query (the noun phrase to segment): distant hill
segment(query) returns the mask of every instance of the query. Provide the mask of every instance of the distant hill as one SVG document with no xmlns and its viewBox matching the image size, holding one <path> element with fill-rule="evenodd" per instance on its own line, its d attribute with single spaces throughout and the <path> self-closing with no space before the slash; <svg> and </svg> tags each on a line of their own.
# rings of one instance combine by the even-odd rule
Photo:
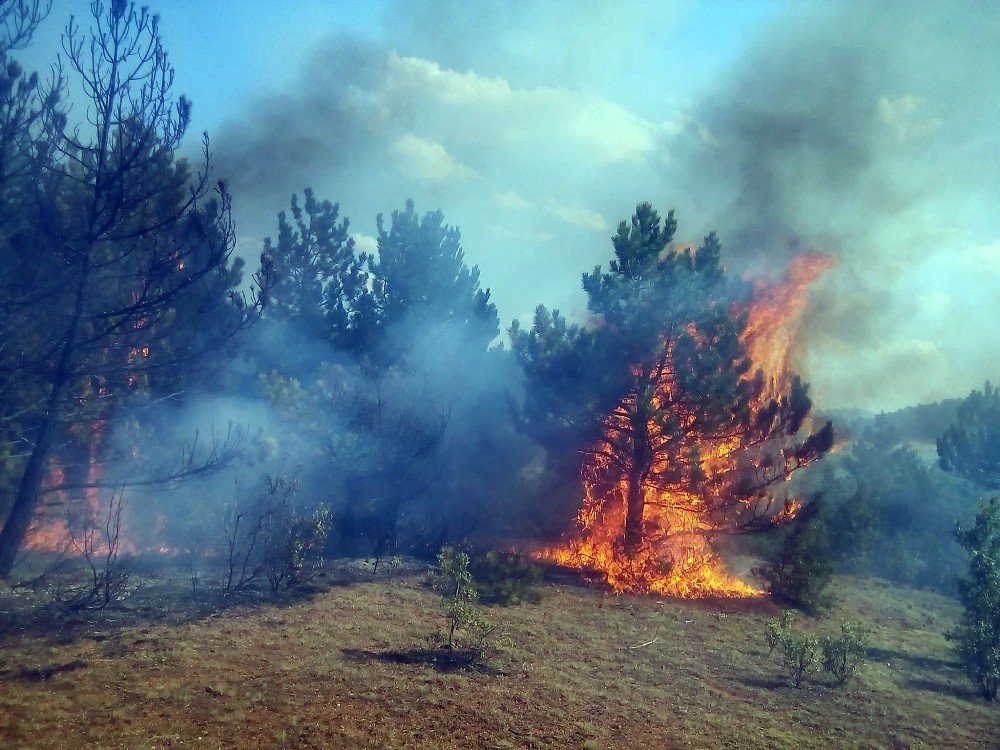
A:
<svg viewBox="0 0 1000 750">
<path fill-rule="evenodd" d="M 916 445 L 924 444 L 933 446 L 940 435 L 956 421 L 958 407 L 962 401 L 961 397 L 928 404 L 922 404 L 908 407 L 892 412 L 875 413 L 859 409 L 831 410 L 823 413 L 822 417 L 833 421 L 835 429 L 839 437 L 849 439 L 877 422 L 895 431 L 903 441 Z"/>
</svg>

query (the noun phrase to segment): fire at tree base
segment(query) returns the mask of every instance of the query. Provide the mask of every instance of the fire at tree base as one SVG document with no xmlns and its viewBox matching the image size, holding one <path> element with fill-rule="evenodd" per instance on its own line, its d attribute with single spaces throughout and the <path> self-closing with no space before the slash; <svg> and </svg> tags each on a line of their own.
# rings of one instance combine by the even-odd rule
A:
<svg viewBox="0 0 1000 750">
<path fill-rule="evenodd" d="M 585 503 L 577 519 L 580 529 L 577 535 L 558 546 L 538 550 L 533 556 L 539 560 L 599 575 L 616 594 L 656 595 L 689 599 L 704 598 L 751 598 L 764 596 L 764 592 L 727 573 L 723 561 L 700 530 L 694 528 L 660 536 L 657 541 L 648 541 L 633 555 L 626 554 L 621 542 L 624 525 L 624 511 L 601 514 L 589 503 Z"/>
</svg>

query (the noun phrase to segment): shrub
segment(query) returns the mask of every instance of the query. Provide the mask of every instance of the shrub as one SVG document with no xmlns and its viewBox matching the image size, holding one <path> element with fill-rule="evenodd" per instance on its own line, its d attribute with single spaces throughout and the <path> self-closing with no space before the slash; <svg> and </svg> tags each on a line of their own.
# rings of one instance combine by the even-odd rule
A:
<svg viewBox="0 0 1000 750">
<path fill-rule="evenodd" d="M 768 648 L 768 655 L 773 654 L 775 649 L 790 632 L 790 628 L 794 621 L 795 615 L 794 611 L 787 610 L 783 612 L 781 619 L 773 618 L 766 623 L 765 630 L 765 641 Z"/>
<path fill-rule="evenodd" d="M 781 663 L 790 682 L 797 688 L 801 687 L 807 676 L 815 670 L 820 662 L 820 644 L 816 638 L 786 631 L 779 640 Z"/>
<path fill-rule="evenodd" d="M 815 501 L 803 509 L 785 538 L 774 559 L 754 571 L 767 582 L 768 592 L 777 600 L 813 613 L 829 603 L 829 598 L 824 591 L 832 573 L 832 560 L 825 528 L 819 513 L 819 502 Z"/>
<path fill-rule="evenodd" d="M 499 624 L 483 616 L 477 606 L 479 596 L 469 569 L 469 556 L 465 553 L 445 546 L 438 554 L 438 568 L 435 588 L 442 597 L 443 610 L 447 628 L 447 636 L 441 635 L 435 637 L 452 662 L 472 666 L 484 666 L 495 653 L 503 649 L 505 642 L 500 633 Z"/>
<path fill-rule="evenodd" d="M 969 678 L 987 700 L 995 700 L 1000 688 L 1000 503 L 996 497 L 982 507 L 970 529 L 956 531 L 956 539 L 970 554 L 969 577 L 958 582 L 959 597 L 965 608 L 961 622 L 956 629 L 948 634 L 949 638 L 957 642 L 956 650 Z"/>
<path fill-rule="evenodd" d="M 843 622 L 840 637 L 824 637 L 820 643 L 823 656 L 823 669 L 833 676 L 837 685 L 841 686 L 860 672 L 866 662 L 869 645 L 870 631 L 859 623 Z"/>
<path fill-rule="evenodd" d="M 262 566 L 272 592 L 277 592 L 283 587 L 287 589 L 307 581 L 309 577 L 308 562 L 318 557 L 331 527 L 330 507 L 323 505 L 308 513 L 302 514 L 294 509 L 285 508 L 283 513 L 276 513 L 270 516 L 263 547 Z"/>
<path fill-rule="evenodd" d="M 523 556 L 512 552 L 496 552 L 492 551 L 472 559 L 470 570 L 480 597 L 480 601 L 504 606 L 526 602 L 537 603 L 542 598 L 535 586 L 541 581 L 541 569 L 527 561 Z"/>
<path fill-rule="evenodd" d="M 222 583 L 223 592 L 228 595 L 244 592 L 261 576 L 265 578 L 272 594 L 307 581 L 310 572 L 307 563 L 319 556 L 331 526 L 331 515 L 328 506 L 321 506 L 311 511 L 301 510 L 296 501 L 299 480 L 284 474 L 264 476 L 264 488 L 248 502 L 239 500 L 228 510 L 225 524 L 226 570 Z"/>
<path fill-rule="evenodd" d="M 831 542 L 831 555 L 847 571 L 859 573 L 869 570 L 872 565 L 873 552 L 878 541 L 877 518 L 870 502 L 860 488 L 832 509 L 828 506 L 824 508 L 824 519 Z"/>
</svg>

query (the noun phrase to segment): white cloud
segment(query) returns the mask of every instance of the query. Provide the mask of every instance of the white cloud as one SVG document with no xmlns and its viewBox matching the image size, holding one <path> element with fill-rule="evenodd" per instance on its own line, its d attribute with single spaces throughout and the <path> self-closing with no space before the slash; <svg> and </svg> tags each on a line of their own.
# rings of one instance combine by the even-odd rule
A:
<svg viewBox="0 0 1000 750">
<path fill-rule="evenodd" d="M 551 201 L 545 205 L 546 213 L 566 223 L 588 231 L 605 232 L 610 228 L 610 224 L 604 216 L 598 212 L 576 203 L 563 204 Z"/>
<path fill-rule="evenodd" d="M 492 197 L 493 202 L 502 208 L 517 211 L 532 211 L 538 209 L 535 205 L 524 198 L 514 190 L 507 190 L 509 191 L 495 192 Z"/>
<path fill-rule="evenodd" d="M 437 183 L 449 183 L 465 181 L 475 174 L 471 169 L 454 158 L 440 143 L 417 136 L 412 133 L 405 133 L 396 140 L 393 146 L 394 153 L 401 158 L 406 170 L 413 177 L 423 181 Z"/>
<path fill-rule="evenodd" d="M 526 199 L 514 190 L 493 193 L 492 199 L 493 203 L 505 209 L 522 213 L 539 214 L 553 218 L 585 231 L 606 232 L 610 226 L 608 220 L 598 211 L 588 208 L 577 202 L 565 203 L 549 200 L 540 206 Z"/>
<path fill-rule="evenodd" d="M 656 123 L 637 116 L 611 101 L 594 94 L 556 87 L 516 88 L 503 78 L 482 76 L 470 71 L 462 73 L 421 58 L 403 57 L 392 51 L 387 60 L 387 79 L 384 86 L 389 99 L 411 102 L 420 112 L 407 112 L 422 122 L 432 122 L 437 130 L 448 133 L 448 141 L 458 140 L 489 145 L 491 151 L 506 144 L 520 150 L 532 142 L 546 149 L 554 148 L 600 164 L 622 163 L 629 164 L 639 163 L 659 151 L 662 141 L 681 132 L 681 123 Z"/>
<path fill-rule="evenodd" d="M 983 271 L 1000 276 L 1000 239 L 991 243 L 975 245 L 967 248 L 960 255 L 962 262 L 976 271 Z"/>
<path fill-rule="evenodd" d="M 932 134 L 940 128 L 942 122 L 936 118 L 921 117 L 921 111 L 925 109 L 926 100 L 921 97 L 910 94 L 906 94 L 895 98 L 881 96 L 877 103 L 877 113 L 880 121 L 892 131 L 899 143 L 904 143 L 913 138 L 917 138 Z"/>
<path fill-rule="evenodd" d="M 378 242 L 376 237 L 360 233 L 354 233 L 351 235 L 354 240 L 356 248 L 361 252 L 370 253 L 375 253 L 378 249 Z"/>
</svg>

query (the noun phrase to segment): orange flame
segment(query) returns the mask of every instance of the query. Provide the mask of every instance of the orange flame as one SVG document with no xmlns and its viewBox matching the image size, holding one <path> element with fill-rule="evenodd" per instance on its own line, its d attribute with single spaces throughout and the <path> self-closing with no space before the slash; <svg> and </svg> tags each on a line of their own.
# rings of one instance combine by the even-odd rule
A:
<svg viewBox="0 0 1000 750">
<path fill-rule="evenodd" d="M 610 489 L 600 486 L 596 479 L 611 459 L 604 453 L 594 450 L 583 470 L 584 498 L 576 519 L 577 530 L 560 545 L 536 552 L 537 558 L 578 569 L 592 571 L 601 576 L 616 593 L 654 594 L 687 598 L 760 596 L 763 592 L 725 572 L 723 562 L 709 541 L 713 530 L 704 520 L 705 499 L 689 493 L 643 487 L 643 546 L 633 555 L 624 554 L 622 546 L 626 524 L 627 479 L 622 478 Z M 770 399 L 790 383 L 790 367 L 809 285 L 833 264 L 829 255 L 807 254 L 794 258 L 783 281 L 777 282 L 756 282 L 742 339 L 755 368 L 761 369 L 769 381 L 762 398 Z M 719 470 L 738 447 L 738 438 L 700 445 L 707 474 Z M 610 432 L 628 416 L 631 404 L 628 399 L 605 419 L 605 426 Z M 772 517 L 779 524 L 795 516 L 802 502 L 791 499 Z M 662 379 L 653 398 L 655 406 L 672 383 Z M 657 426 L 650 420 L 649 431 L 654 434 Z"/>
<path fill-rule="evenodd" d="M 24 546 L 26 550 L 61 554 L 83 554 L 83 545 L 89 546 L 89 552 L 101 556 L 108 553 L 113 542 L 117 543 L 117 552 L 131 554 L 140 551 L 124 529 L 121 530 L 117 539 L 107 539 L 104 526 L 108 511 L 107 505 L 108 499 L 97 485 L 101 478 L 100 450 L 108 427 L 104 420 L 93 420 L 85 427 L 85 434 L 80 438 L 87 441 L 87 464 L 85 476 L 85 486 L 82 491 L 82 505 L 78 512 L 84 517 L 83 525 L 91 531 L 79 531 L 78 525 L 70 526 L 70 519 L 66 516 L 37 515 L 26 537 Z M 55 458 L 50 461 L 46 486 L 56 500 L 49 505 L 69 511 L 71 504 L 70 491 L 55 489 L 67 483 L 65 467 Z"/>
</svg>

